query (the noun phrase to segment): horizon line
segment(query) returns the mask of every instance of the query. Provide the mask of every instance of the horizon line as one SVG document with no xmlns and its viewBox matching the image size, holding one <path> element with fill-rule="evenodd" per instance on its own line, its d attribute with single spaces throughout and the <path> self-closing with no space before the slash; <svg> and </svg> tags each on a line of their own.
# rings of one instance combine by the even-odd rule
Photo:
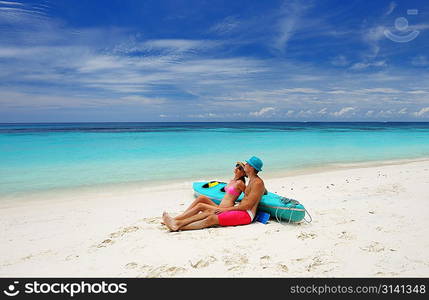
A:
<svg viewBox="0 0 429 300">
<path fill-rule="evenodd" d="M 102 123 L 137 123 L 429 123 L 429 121 L 71 121 L 69 122 L 0 122 L 0 125 L 17 124 L 79 124 Z"/>
</svg>

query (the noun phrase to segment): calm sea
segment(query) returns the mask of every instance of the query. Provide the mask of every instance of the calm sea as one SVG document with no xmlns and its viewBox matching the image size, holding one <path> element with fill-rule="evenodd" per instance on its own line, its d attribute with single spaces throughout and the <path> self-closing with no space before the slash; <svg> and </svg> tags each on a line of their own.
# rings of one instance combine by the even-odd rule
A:
<svg viewBox="0 0 429 300">
<path fill-rule="evenodd" d="M 0 124 L 0 195 L 60 188 L 69 188 L 105 184 L 143 183 L 183 179 L 210 178 L 231 174 L 233 166 L 237 160 L 244 160 L 255 154 L 264 161 L 264 172 L 274 172 L 324 166 L 337 163 L 347 163 L 412 158 L 429 157 L 429 123 L 309 123 L 90 123 Z"/>
</svg>

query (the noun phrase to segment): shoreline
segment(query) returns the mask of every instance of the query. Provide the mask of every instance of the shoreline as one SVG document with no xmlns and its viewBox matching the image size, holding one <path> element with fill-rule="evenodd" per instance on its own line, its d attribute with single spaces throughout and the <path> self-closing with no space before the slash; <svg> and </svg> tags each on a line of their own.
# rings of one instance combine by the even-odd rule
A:
<svg viewBox="0 0 429 300">
<path fill-rule="evenodd" d="M 97 192 L 59 194 L 31 201 L 0 202 L 0 234 L 4 237 L 0 251 L 0 277 L 294 277 L 426 277 L 429 272 L 429 218 L 429 208 L 426 190 L 429 183 L 429 159 L 398 164 L 344 169 L 325 172 L 264 179 L 268 190 L 296 199 L 304 205 L 314 221 L 290 224 L 277 222 L 273 218 L 266 224 L 255 222 L 245 226 L 207 228 L 202 230 L 170 232 L 160 223 L 162 212 L 166 210 L 174 215 L 184 210 L 194 199 L 191 185 L 185 182 L 175 185 L 164 185 L 141 188 L 133 191 L 115 190 L 101 190 Z"/>
<path fill-rule="evenodd" d="M 100 191 L 107 193 L 114 193 L 141 192 L 146 190 L 169 189 L 172 187 L 192 186 L 192 182 L 199 181 L 222 180 L 228 180 L 229 174 L 224 173 L 210 177 L 196 177 L 190 176 L 185 178 L 166 180 L 161 180 L 141 181 L 118 183 L 109 183 L 84 186 L 60 188 L 38 190 L 17 192 L 4 195 L 0 195 L 0 205 L 15 201 L 31 201 L 53 197 L 68 198 L 73 197 L 76 193 L 89 196 L 94 193 L 100 193 Z M 331 163 L 319 166 L 312 166 L 295 169 L 276 171 L 265 171 L 261 173 L 262 179 L 275 179 L 292 177 L 302 175 L 307 175 L 334 172 L 341 170 L 401 165 L 416 162 L 425 162 L 429 161 L 429 157 L 422 157 L 418 158 L 411 158 L 387 160 L 365 161 L 345 163 Z"/>
<path fill-rule="evenodd" d="M 425 162 L 429 161 L 429 157 L 423 157 L 419 158 L 415 158 L 393 159 L 383 160 L 365 161 L 342 163 L 329 163 L 325 165 L 318 166 L 312 166 L 298 169 L 294 169 L 287 171 L 271 172 L 267 173 L 266 178 L 271 179 L 289 177 L 300 175 L 308 175 L 328 172 L 332 172 L 340 170 L 367 168 L 386 166 L 401 165 L 416 162 Z"/>
</svg>

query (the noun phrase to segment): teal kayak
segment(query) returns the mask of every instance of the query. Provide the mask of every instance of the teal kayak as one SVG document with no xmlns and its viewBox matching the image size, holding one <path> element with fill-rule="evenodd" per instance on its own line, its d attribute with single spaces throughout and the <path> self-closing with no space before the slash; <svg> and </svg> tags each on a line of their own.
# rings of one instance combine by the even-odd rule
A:
<svg viewBox="0 0 429 300">
<path fill-rule="evenodd" d="M 298 222 L 302 221 L 305 218 L 306 210 L 303 205 L 296 200 L 288 198 L 269 192 L 263 196 L 259 204 L 258 209 L 259 210 L 269 213 L 271 217 L 275 218 L 279 221 Z M 224 187 L 228 184 L 220 181 L 210 181 L 208 182 L 193 182 L 193 188 L 195 196 L 204 195 L 219 205 L 225 194 Z M 238 197 L 237 202 L 241 201 L 244 196 L 244 192 Z"/>
</svg>

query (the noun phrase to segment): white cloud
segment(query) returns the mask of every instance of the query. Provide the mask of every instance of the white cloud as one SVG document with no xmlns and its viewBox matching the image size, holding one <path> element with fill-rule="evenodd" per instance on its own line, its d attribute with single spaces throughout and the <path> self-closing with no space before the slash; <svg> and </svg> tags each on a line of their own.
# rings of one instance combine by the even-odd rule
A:
<svg viewBox="0 0 429 300">
<path fill-rule="evenodd" d="M 429 92 L 429 91 L 423 90 L 411 90 L 413 91 L 408 91 L 409 94 L 419 95 L 428 94 Z"/>
<path fill-rule="evenodd" d="M 272 114 L 275 110 L 275 108 L 273 107 L 265 107 L 261 109 L 260 110 L 255 112 L 252 112 L 248 113 L 252 116 L 254 116 L 258 117 L 264 115 L 265 115 L 271 112 Z"/>
<path fill-rule="evenodd" d="M 429 65 L 429 61 L 427 57 L 423 55 L 421 55 L 414 57 L 411 62 L 412 64 L 412 65 L 421 67 L 422 66 L 427 66 Z"/>
<path fill-rule="evenodd" d="M 207 112 L 209 113 L 193 114 L 188 115 L 188 117 L 195 118 L 200 118 L 198 119 L 207 118 L 214 118 L 219 117 L 219 115 L 215 113 Z"/>
<path fill-rule="evenodd" d="M 288 93 L 320 93 L 321 91 L 316 89 L 310 88 L 290 88 L 288 89 L 283 89 L 279 90 L 279 92 Z"/>
<path fill-rule="evenodd" d="M 154 98 L 147 97 L 136 95 L 132 95 L 128 96 L 125 96 L 120 98 L 120 99 L 129 103 L 148 104 L 161 104 L 167 102 L 167 100 L 166 99 L 154 97 Z"/>
<path fill-rule="evenodd" d="M 284 52 L 287 46 L 288 41 L 292 38 L 300 24 L 300 19 L 304 13 L 309 7 L 304 5 L 300 2 L 296 0 L 290 1 L 285 1 L 279 11 L 279 18 L 277 22 L 277 34 L 273 43 L 273 48 L 281 52 Z"/>
<path fill-rule="evenodd" d="M 325 79 L 325 77 L 323 76 L 318 75 L 300 74 L 293 74 L 290 76 L 290 80 L 295 81 L 301 82 L 304 81 L 310 81 L 308 82 L 315 81 L 320 81 Z"/>
<path fill-rule="evenodd" d="M 353 64 L 350 68 L 350 69 L 355 70 L 360 70 L 365 69 L 369 67 L 384 67 L 387 65 L 385 60 L 379 60 L 381 61 L 367 62 L 361 62 Z"/>
<path fill-rule="evenodd" d="M 390 88 L 369 88 L 365 89 L 361 89 L 356 91 L 356 92 L 361 93 L 385 93 L 389 94 L 396 93 L 401 93 L 402 91 L 396 89 Z"/>
<path fill-rule="evenodd" d="M 322 114 L 323 115 L 327 113 L 327 108 L 322 108 L 319 112 L 318 110 L 318 114 Z"/>
<path fill-rule="evenodd" d="M 335 57 L 331 60 L 331 64 L 335 66 L 339 66 L 342 67 L 346 66 L 350 64 L 349 60 L 343 55 L 340 55 Z"/>
<path fill-rule="evenodd" d="M 32 109 L 57 107 L 60 108 L 71 108 L 101 107 L 105 105 L 115 105 L 119 104 L 117 99 L 109 98 L 84 98 L 78 97 L 57 95 L 53 94 L 47 95 L 35 95 L 19 92 L 0 91 L 0 104 L 2 108 L 28 108 Z"/>
<path fill-rule="evenodd" d="M 333 95 L 340 94 L 344 94 L 351 93 L 344 90 L 330 90 L 325 93 L 330 94 L 335 94 Z"/>
<path fill-rule="evenodd" d="M 23 4 L 22 3 L 14 2 L 4 1 L 0 1 L 0 5 L 6 5 L 19 6 L 23 6 Z"/>
<path fill-rule="evenodd" d="M 429 113 L 429 107 L 424 107 L 426 108 L 423 108 L 418 111 L 413 113 L 413 115 L 417 117 L 421 117 L 427 113 L 428 111 Z"/>
<path fill-rule="evenodd" d="M 159 50 L 164 50 L 168 52 L 180 52 L 193 51 L 205 49 L 210 48 L 208 49 L 213 49 L 214 47 L 219 45 L 219 42 L 207 40 L 198 40 L 176 39 L 159 39 L 155 40 L 149 40 L 141 44 L 136 50 L 144 51 Z"/>
<path fill-rule="evenodd" d="M 331 113 L 331 115 L 338 117 L 338 116 L 342 116 L 344 115 L 352 112 L 356 110 L 355 109 L 354 107 L 345 107 L 340 110 L 336 112 Z"/>
<path fill-rule="evenodd" d="M 368 44 L 369 48 L 369 52 L 366 52 L 365 56 L 369 59 L 373 59 L 378 56 L 380 50 L 379 41 L 383 39 L 385 39 L 384 30 L 385 32 L 385 27 L 380 25 L 375 26 L 363 31 L 363 40 Z"/>
<path fill-rule="evenodd" d="M 232 76 L 246 75 L 252 73 L 257 73 L 266 70 L 262 63 L 256 60 L 252 59 L 241 58 L 237 58 L 201 59 L 193 59 L 183 60 L 185 62 L 168 65 L 168 70 L 178 74 L 186 74 L 188 77 L 190 73 L 198 74 L 199 78 L 207 78 L 209 75 Z"/>
<path fill-rule="evenodd" d="M 392 116 L 394 112 L 391 110 L 381 110 L 380 112 L 379 110 L 378 116 L 383 117 L 390 117 Z"/>
<path fill-rule="evenodd" d="M 233 32 L 239 27 L 240 23 L 240 22 L 236 17 L 232 16 L 229 16 L 225 18 L 225 19 L 214 25 L 209 29 L 210 32 L 214 32 L 221 35 L 229 34 Z"/>
<path fill-rule="evenodd" d="M 311 117 L 309 116 L 313 115 L 313 111 L 311 109 L 309 110 L 302 110 L 299 112 L 298 112 L 297 116 L 302 117 Z"/>
<path fill-rule="evenodd" d="M 124 66 L 123 62 L 118 57 L 103 55 L 98 55 L 100 56 L 96 56 L 92 57 L 87 61 L 80 67 L 79 66 L 78 71 L 83 72 L 91 72 L 104 70 L 109 69 L 114 69 L 123 68 Z"/>
<path fill-rule="evenodd" d="M 281 21 L 279 25 L 279 32 L 278 37 L 275 41 L 273 47 L 274 45 L 274 48 L 282 52 L 284 51 L 290 38 L 293 36 L 294 32 L 294 28 L 297 21 L 295 16 L 287 18 L 286 18 Z"/>
</svg>

